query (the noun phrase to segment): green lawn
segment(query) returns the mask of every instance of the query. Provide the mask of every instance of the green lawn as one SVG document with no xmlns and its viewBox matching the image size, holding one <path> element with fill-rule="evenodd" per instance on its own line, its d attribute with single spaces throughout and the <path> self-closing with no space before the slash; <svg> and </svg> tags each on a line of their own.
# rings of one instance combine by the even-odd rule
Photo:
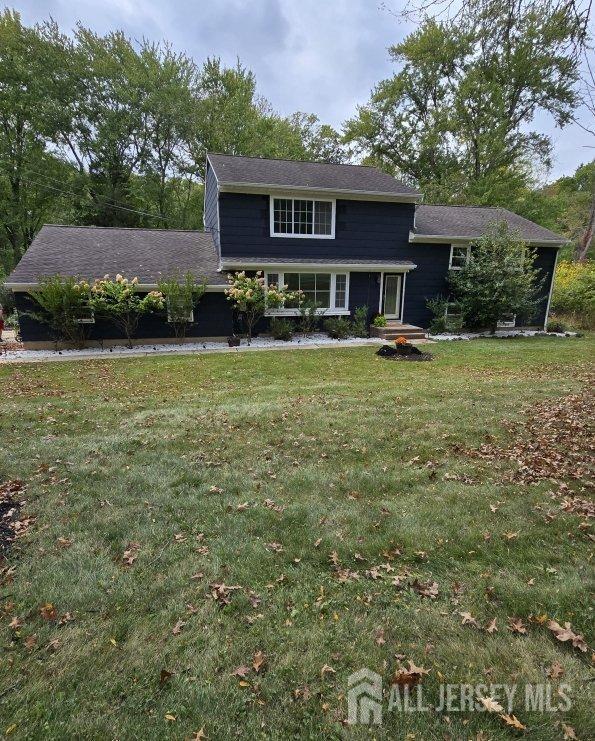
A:
<svg viewBox="0 0 595 741">
<path fill-rule="evenodd" d="M 507 453 L 493 461 L 466 454 L 487 441 L 505 448 L 523 432 L 510 425 L 544 403 L 585 389 L 594 370 L 595 342 L 589 337 L 572 340 L 542 339 L 435 344 L 431 364 L 378 360 L 372 347 L 32 364 L 0 367 L 2 390 L 0 481 L 19 478 L 26 482 L 24 515 L 37 519 L 7 555 L 1 590 L 0 729 L 12 738 L 187 739 L 202 728 L 206 738 L 294 738 L 501 739 L 515 736 L 497 713 L 387 712 L 381 728 L 347 727 L 347 676 L 363 666 L 382 674 L 386 696 L 396 669 L 410 660 L 430 671 L 421 682 L 427 705 L 438 703 L 440 683 L 545 683 L 547 670 L 557 661 L 565 673 L 551 682 L 554 694 L 562 681 L 571 685 L 572 708 L 564 714 L 526 711 L 521 688 L 512 710 L 534 739 L 562 739 L 564 722 L 581 740 L 593 735 L 591 654 L 555 640 L 543 616 L 567 622 L 593 646 L 590 543 L 583 516 L 561 510 L 557 484 L 545 480 L 533 486 L 506 480 L 518 466 Z M 437 582 L 437 598 L 423 597 L 409 584 Z M 526 635 L 506 629 L 509 617 L 523 619 Z M 582 497 L 588 496 L 584 479 L 566 481 Z M 462 625 L 461 612 L 470 612 L 480 626 Z M 484 629 L 495 616 L 499 630 L 491 634 Z"/>
</svg>

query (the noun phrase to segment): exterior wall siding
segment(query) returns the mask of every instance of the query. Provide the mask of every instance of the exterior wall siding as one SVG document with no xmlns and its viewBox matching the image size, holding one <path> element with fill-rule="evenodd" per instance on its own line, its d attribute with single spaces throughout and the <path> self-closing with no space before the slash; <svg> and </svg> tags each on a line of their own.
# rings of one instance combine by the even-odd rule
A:
<svg viewBox="0 0 595 741">
<path fill-rule="evenodd" d="M 219 202 L 222 256 L 234 256 L 276 258 L 286 257 L 298 259 L 318 258 L 369 259 L 396 259 L 395 248 L 408 243 L 409 231 L 413 226 L 414 204 L 345 200 L 337 200 L 335 239 L 296 238 L 270 237 L 269 195 L 251 194 L 221 193 Z"/>
<path fill-rule="evenodd" d="M 217 337 L 230 335 L 232 331 L 232 313 L 230 305 L 222 292 L 209 292 L 204 294 L 195 309 L 196 323 L 188 328 L 186 337 Z M 21 337 L 26 342 L 48 341 L 52 338 L 47 326 L 28 316 L 27 312 L 35 310 L 35 302 L 27 293 L 15 293 L 15 301 L 19 317 Z M 174 338 L 173 328 L 164 315 L 150 314 L 141 317 L 136 335 L 137 339 L 150 338 Z M 88 340 L 102 340 L 123 339 L 122 333 L 111 322 L 99 319 L 93 324 L 89 326 Z"/>
<path fill-rule="evenodd" d="M 204 224 L 205 230 L 211 233 L 215 244 L 220 254 L 220 235 L 218 219 L 218 211 L 217 207 L 218 201 L 218 191 L 216 177 L 209 163 L 207 163 L 207 168 L 205 178 Z"/>
</svg>

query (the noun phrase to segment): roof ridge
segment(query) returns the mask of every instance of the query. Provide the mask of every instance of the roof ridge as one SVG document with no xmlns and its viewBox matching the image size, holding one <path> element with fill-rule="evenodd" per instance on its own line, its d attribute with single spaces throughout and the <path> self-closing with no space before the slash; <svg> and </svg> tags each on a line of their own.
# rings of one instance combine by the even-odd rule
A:
<svg viewBox="0 0 595 741">
<path fill-rule="evenodd" d="M 205 230 L 189 229 L 174 229 L 162 228 L 140 227 L 113 227 L 93 225 L 74 225 L 50 223 L 44 223 L 41 227 L 51 227 L 77 229 L 112 230 L 127 231 L 151 231 L 174 232 L 188 233 L 205 234 L 211 234 Z"/>
<path fill-rule="evenodd" d="M 497 206 L 484 206 L 476 204 L 468 204 L 470 205 L 462 204 L 429 204 L 419 204 L 419 206 L 434 207 L 459 208 L 475 208 L 480 209 L 501 210 L 505 210 L 510 212 L 508 213 L 514 213 L 503 207 Z"/>
<path fill-rule="evenodd" d="M 207 152 L 207 156 L 213 155 L 218 156 L 222 156 L 245 159 L 250 159 L 262 161 L 279 162 L 293 162 L 316 165 L 326 165 L 346 167 L 353 167 L 373 169 L 383 173 L 377 166 L 351 163 L 320 162 L 309 160 L 285 158 L 259 157 L 259 156 L 227 154 L 222 152 Z"/>
</svg>

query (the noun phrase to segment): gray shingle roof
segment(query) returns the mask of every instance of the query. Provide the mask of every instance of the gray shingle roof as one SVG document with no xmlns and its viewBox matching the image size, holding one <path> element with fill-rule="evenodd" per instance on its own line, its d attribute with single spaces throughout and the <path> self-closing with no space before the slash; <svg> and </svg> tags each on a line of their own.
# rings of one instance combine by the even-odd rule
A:
<svg viewBox="0 0 595 741">
<path fill-rule="evenodd" d="M 525 240 L 534 241 L 547 241 L 565 242 L 565 238 L 506 209 L 500 208 L 465 206 L 420 205 L 416 209 L 415 234 L 436 236 L 476 238 L 482 235 L 492 223 L 505 221 L 511 229 L 519 232 Z"/>
<path fill-rule="evenodd" d="M 368 193 L 410 197 L 421 196 L 417 191 L 376 168 L 366 166 L 322 163 L 214 154 L 208 156 L 220 185 L 247 184 L 292 188 L 308 188 L 314 190 L 346 191 L 357 193 Z"/>
<path fill-rule="evenodd" d="M 175 273 L 183 274 L 189 271 L 199 278 L 206 277 L 208 284 L 224 285 L 226 280 L 218 271 L 218 256 L 210 233 L 194 231 L 63 226 L 59 225 L 44 225 L 6 283 L 32 283 L 44 276 L 60 275 L 94 279 L 109 274 L 113 277 L 118 273 L 130 278 L 137 276 L 140 284 L 154 284 L 159 279 Z"/>
</svg>

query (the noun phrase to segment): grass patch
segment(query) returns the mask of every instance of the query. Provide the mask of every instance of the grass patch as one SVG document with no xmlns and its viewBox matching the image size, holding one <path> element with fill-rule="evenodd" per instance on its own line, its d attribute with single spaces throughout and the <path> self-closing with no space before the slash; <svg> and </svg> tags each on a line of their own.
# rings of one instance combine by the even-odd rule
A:
<svg viewBox="0 0 595 741">
<path fill-rule="evenodd" d="M 550 496 L 551 482 L 528 486 L 508 481 L 514 460 L 491 465 L 460 453 L 488 441 L 508 445 L 509 427 L 536 404 L 582 390 L 592 364 L 593 338 L 573 340 L 542 339 L 435 344 L 433 363 L 390 363 L 376 357 L 372 348 L 139 358 L 0 367 L 2 389 L 0 481 L 19 478 L 26 482 L 24 513 L 37 519 L 8 555 L 0 598 L 3 611 L 0 686 L 0 729 L 17 738 L 186 738 L 203 727 L 207 738 L 270 738 L 369 737 L 368 729 L 345 727 L 347 676 L 364 666 L 382 674 L 387 688 L 401 656 L 431 671 L 422 681 L 428 705 L 438 703 L 440 683 L 524 683 L 546 682 L 545 670 L 557 660 L 566 672 L 559 681 L 572 685 L 572 707 L 565 714 L 526 712 L 517 699 L 514 711 L 536 739 L 561 739 L 560 720 L 575 728 L 578 737 L 588 737 L 592 715 L 589 656 L 558 642 L 531 615 L 567 620 L 593 645 L 588 536 L 578 515 L 561 512 Z M 512 734 L 497 716 L 484 713 L 386 713 L 373 737 L 388 738 L 506 738 Z M 436 600 L 393 585 L 393 577 L 439 584 Z M 470 611 L 482 627 L 496 616 L 498 633 L 461 625 L 460 611 Z M 510 616 L 524 619 L 529 633 L 520 636 L 505 629 Z M 51 602 L 57 619 L 44 619 L 39 609 Z M 251 666 L 259 650 L 267 659 L 258 673 Z M 136 557 L 129 566 L 121 559 L 131 543 Z M 231 675 L 240 666 L 249 667 L 244 678 Z"/>
</svg>

